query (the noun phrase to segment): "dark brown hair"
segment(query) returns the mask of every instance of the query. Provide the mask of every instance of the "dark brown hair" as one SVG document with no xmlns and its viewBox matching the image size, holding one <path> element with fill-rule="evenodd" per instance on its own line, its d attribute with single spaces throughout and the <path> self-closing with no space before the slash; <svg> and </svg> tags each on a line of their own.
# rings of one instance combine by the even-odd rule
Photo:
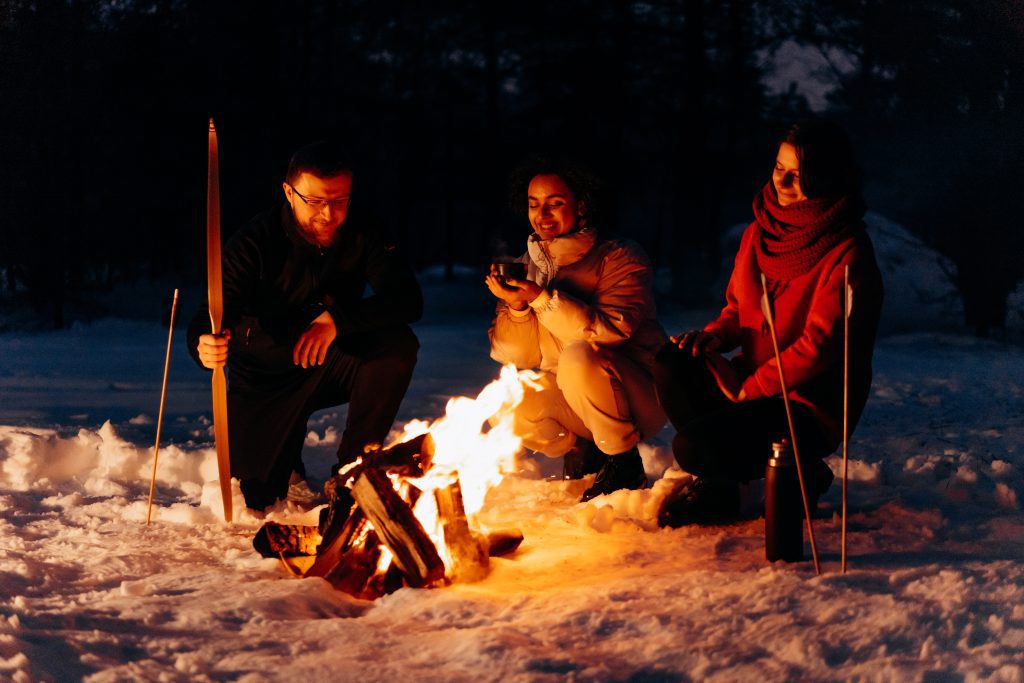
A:
<svg viewBox="0 0 1024 683">
<path fill-rule="evenodd" d="M 788 142 L 794 146 L 800 165 L 800 187 L 808 199 L 834 197 L 860 193 L 862 185 L 862 172 L 849 137 L 841 126 L 825 118 L 809 117 L 794 123 L 780 142 Z"/>
<path fill-rule="evenodd" d="M 320 177 L 330 177 L 353 172 L 353 161 L 345 146 L 335 141 L 328 141 L 324 140 L 309 144 L 296 151 L 290 159 L 285 179 L 289 184 L 294 183 L 304 171 Z"/>
</svg>

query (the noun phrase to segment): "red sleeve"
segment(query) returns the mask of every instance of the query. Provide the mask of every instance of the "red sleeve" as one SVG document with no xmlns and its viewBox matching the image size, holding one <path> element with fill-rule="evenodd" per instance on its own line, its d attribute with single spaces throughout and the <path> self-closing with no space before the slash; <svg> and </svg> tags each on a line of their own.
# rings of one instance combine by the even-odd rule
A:
<svg viewBox="0 0 1024 683">
<path fill-rule="evenodd" d="M 827 276 L 818 280 L 819 286 L 812 294 L 812 301 L 801 333 L 796 340 L 780 351 L 781 361 L 784 369 L 787 388 L 793 390 L 829 369 L 838 361 L 842 354 L 843 294 L 845 265 L 850 264 L 850 284 L 856 291 L 863 276 L 859 264 L 856 250 L 849 250 L 830 267 Z M 781 387 L 776 360 L 772 357 L 745 380 L 742 387 L 748 399 L 781 395 Z"/>
</svg>

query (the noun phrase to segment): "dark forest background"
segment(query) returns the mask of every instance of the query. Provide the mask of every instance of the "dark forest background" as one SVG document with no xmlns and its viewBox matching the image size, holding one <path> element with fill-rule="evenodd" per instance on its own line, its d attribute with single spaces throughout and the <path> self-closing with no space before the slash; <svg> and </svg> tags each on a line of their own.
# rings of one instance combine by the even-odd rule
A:
<svg viewBox="0 0 1024 683">
<path fill-rule="evenodd" d="M 218 2 L 211 0 L 0 0 L 0 289 L 7 306 L 20 305 L 49 326 L 66 326 L 90 296 L 119 285 L 175 275 L 203 281 L 207 118 L 214 116 L 220 133 L 222 210 L 225 238 L 258 211 L 278 201 L 286 159 L 296 146 L 325 136 L 349 139 L 361 160 L 354 207 L 391 231 L 416 265 L 484 265 L 493 253 L 520 252 L 528 227 L 508 209 L 505 178 L 526 152 L 575 155 L 592 166 L 609 185 L 605 228 L 643 243 L 659 267 L 672 269 L 672 285 L 663 294 L 683 305 L 707 305 L 722 265 L 721 232 L 750 218 L 750 199 L 769 175 L 778 138 L 792 120 L 808 110 L 807 92 L 828 90 L 825 112 L 849 128 L 865 164 L 870 207 L 900 222 L 953 260 L 969 326 L 984 335 L 1005 325 L 1007 296 L 1024 274 L 1024 7 L 1020 0 L 786 0 L 591 0 L 492 2 L 340 0 Z M 821 72 L 786 89 L 774 56 L 793 49 L 817 56 Z"/>
</svg>

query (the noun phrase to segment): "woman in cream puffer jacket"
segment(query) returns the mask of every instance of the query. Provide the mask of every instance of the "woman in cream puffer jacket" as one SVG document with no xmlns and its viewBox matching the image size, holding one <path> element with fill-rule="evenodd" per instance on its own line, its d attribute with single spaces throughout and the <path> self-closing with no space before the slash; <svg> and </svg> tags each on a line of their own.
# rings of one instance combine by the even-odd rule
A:
<svg viewBox="0 0 1024 683">
<path fill-rule="evenodd" d="M 493 270 L 486 280 L 490 291 L 499 299 L 496 315 L 489 332 L 492 359 L 524 369 L 538 369 L 540 376 L 517 409 L 515 428 L 526 447 L 553 457 L 566 456 L 565 476 L 575 479 L 597 470 L 596 484 L 584 494 L 584 500 L 621 488 L 636 488 L 647 484 L 637 447 L 639 441 L 658 432 L 667 421 L 657 399 L 651 371 L 657 351 L 668 339 L 656 319 L 650 261 L 638 244 L 624 240 L 604 239 L 586 222 L 587 200 L 585 193 L 572 187 L 572 175 L 553 165 L 533 174 L 527 189 L 528 211 L 533 232 L 527 240 L 527 277 L 523 280 L 501 278 Z"/>
</svg>

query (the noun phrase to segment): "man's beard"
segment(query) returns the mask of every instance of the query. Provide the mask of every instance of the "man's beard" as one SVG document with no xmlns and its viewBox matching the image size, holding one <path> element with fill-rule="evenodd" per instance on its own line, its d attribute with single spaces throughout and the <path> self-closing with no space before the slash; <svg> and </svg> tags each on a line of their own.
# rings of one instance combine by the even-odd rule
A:
<svg viewBox="0 0 1024 683">
<path fill-rule="evenodd" d="M 333 242 L 335 236 L 341 223 L 333 224 L 311 220 L 304 225 L 300 223 L 299 226 L 305 235 L 317 244 L 325 246 Z"/>
</svg>

